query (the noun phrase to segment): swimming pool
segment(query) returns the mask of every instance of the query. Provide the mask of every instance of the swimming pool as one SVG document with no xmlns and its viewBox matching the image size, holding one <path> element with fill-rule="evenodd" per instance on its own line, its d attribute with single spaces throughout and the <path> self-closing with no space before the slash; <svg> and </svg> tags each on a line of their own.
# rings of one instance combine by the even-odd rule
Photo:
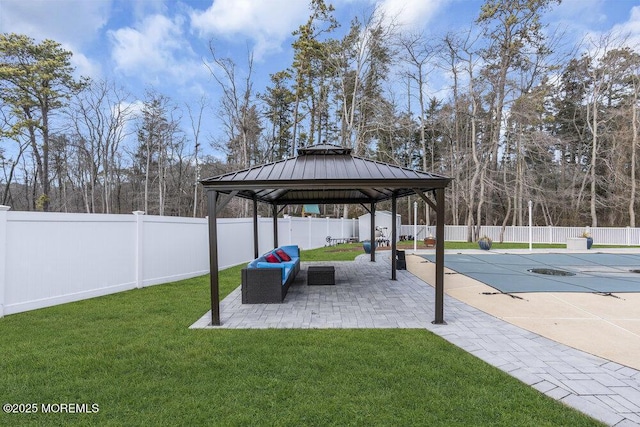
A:
<svg viewBox="0 0 640 427">
<path fill-rule="evenodd" d="M 445 267 L 463 275 L 468 276 L 506 293 L 533 292 L 582 292 L 607 293 L 640 292 L 640 254 L 576 253 L 545 253 L 541 254 L 445 254 Z M 540 274 L 530 270 L 556 270 L 573 274 L 562 275 Z M 435 262 L 435 255 L 420 255 L 429 261 Z"/>
</svg>

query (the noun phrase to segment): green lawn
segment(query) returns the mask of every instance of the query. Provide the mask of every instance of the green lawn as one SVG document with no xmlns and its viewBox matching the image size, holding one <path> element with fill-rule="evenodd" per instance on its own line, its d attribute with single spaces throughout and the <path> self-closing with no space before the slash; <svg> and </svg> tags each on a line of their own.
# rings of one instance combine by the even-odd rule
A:
<svg viewBox="0 0 640 427">
<path fill-rule="evenodd" d="M 98 414 L 0 414 L 0 425 L 110 425 L 114 426 L 159 425 L 275 425 L 279 426 L 376 425 L 410 426 L 415 425 L 589 426 L 599 423 L 545 396 L 425 330 L 188 330 L 188 326 L 202 316 L 209 307 L 208 276 L 0 318 L 0 393 L 2 403 L 44 404 L 61 403 L 99 404 Z M 303 252 L 303 260 L 353 257 L 358 253 L 341 247 Z M 224 296 L 239 284 L 240 266 L 221 272 L 221 292 Z"/>
<path fill-rule="evenodd" d="M 529 243 L 511 243 L 507 242 L 503 243 L 493 241 L 491 250 L 514 249 L 529 249 Z M 447 242 L 445 244 L 445 249 L 479 249 L 477 242 Z M 531 245 L 533 249 L 566 249 L 566 244 L 549 244 L 535 243 Z M 405 249 L 413 249 L 414 241 L 403 241 L 398 243 L 398 247 Z M 419 241 L 416 249 L 426 249 L 423 242 Z M 612 247 L 613 246 L 599 245 L 593 245 L 593 249 Z"/>
<path fill-rule="evenodd" d="M 307 257 L 305 261 L 320 261 L 325 260 L 328 252 L 334 260 L 352 260 L 358 255 L 364 253 L 362 243 L 351 243 L 349 244 L 338 244 L 336 246 L 305 251 Z M 445 250 L 466 249 L 479 249 L 477 242 L 445 242 Z M 524 243 L 505 243 L 493 242 L 492 246 L 492 250 L 512 249 L 528 249 L 528 244 Z M 534 244 L 532 249 L 566 248 L 565 244 Z M 414 241 L 398 241 L 397 248 L 401 250 L 413 250 L 414 245 Z M 417 250 L 422 250 L 427 249 L 423 242 L 419 241 L 417 245 Z M 604 247 L 594 245 L 593 248 Z M 381 250 L 390 250 L 386 247 Z M 435 250 L 431 247 L 430 250 Z"/>
<path fill-rule="evenodd" d="M 364 252 L 361 243 L 354 243 L 350 244 L 340 244 L 328 249 L 336 251 L 351 252 L 360 254 Z M 445 241 L 445 250 L 466 249 L 479 249 L 477 242 L 453 242 Z M 528 243 L 502 243 L 493 241 L 492 246 L 492 250 L 514 249 L 529 249 Z M 566 244 L 542 244 L 536 243 L 532 245 L 532 249 L 566 249 Z M 413 240 L 409 241 L 399 241 L 397 244 L 398 249 L 412 250 L 414 246 Z M 631 248 L 636 246 L 619 246 L 593 245 L 592 249 L 597 249 L 619 247 Z M 417 242 L 417 250 L 427 249 L 422 240 Z M 322 252 L 318 252 L 318 256 L 322 256 Z M 388 248 L 383 248 L 383 250 L 388 250 Z M 321 251 L 322 249 L 315 251 Z M 433 248 L 428 249 L 433 250 Z"/>
</svg>

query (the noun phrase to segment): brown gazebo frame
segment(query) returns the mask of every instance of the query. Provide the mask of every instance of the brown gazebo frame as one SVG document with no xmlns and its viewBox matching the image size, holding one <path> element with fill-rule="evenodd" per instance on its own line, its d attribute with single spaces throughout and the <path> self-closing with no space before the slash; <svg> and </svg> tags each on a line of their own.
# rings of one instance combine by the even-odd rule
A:
<svg viewBox="0 0 640 427">
<path fill-rule="evenodd" d="M 278 246 L 277 217 L 284 207 L 293 204 L 361 204 L 371 215 L 371 236 L 375 236 L 375 218 L 376 204 L 381 201 L 392 200 L 392 218 L 396 218 L 397 198 L 416 194 L 436 211 L 436 277 L 435 324 L 444 324 L 444 238 L 445 190 L 452 179 L 440 175 L 418 171 L 354 156 L 349 148 L 326 144 L 298 149 L 299 156 L 206 179 L 200 181 L 207 192 L 210 254 L 210 278 L 212 325 L 220 325 L 220 312 L 217 234 L 217 215 L 230 199 L 236 196 L 253 201 L 254 255 L 258 257 L 258 237 L 257 202 L 270 204 L 273 210 L 274 247 Z M 392 221 L 392 274 L 391 280 L 396 280 L 396 262 L 397 238 L 396 221 Z M 375 246 L 372 244 L 371 261 L 375 261 Z M 427 194 L 434 194 L 435 200 L 430 199 Z"/>
</svg>

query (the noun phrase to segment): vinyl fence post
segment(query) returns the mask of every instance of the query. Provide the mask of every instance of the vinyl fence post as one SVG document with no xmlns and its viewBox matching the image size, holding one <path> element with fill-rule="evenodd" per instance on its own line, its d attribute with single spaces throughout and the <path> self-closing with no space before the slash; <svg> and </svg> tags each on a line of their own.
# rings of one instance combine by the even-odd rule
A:
<svg viewBox="0 0 640 427">
<path fill-rule="evenodd" d="M 329 217 L 325 217 L 326 229 L 326 236 L 328 237 L 332 235 L 330 228 L 330 221 Z M 330 246 L 330 242 L 327 242 L 329 245 Z M 335 237 L 335 234 L 334 235 Z"/>
<path fill-rule="evenodd" d="M 530 199 L 528 202 L 529 226 L 528 227 L 529 247 L 529 251 L 532 251 L 533 236 L 532 223 L 532 202 Z"/>
<path fill-rule="evenodd" d="M 5 311 L 6 278 L 6 267 L 7 245 L 7 213 L 11 207 L 8 206 L 0 205 L 0 318 L 4 317 Z"/>
<path fill-rule="evenodd" d="M 414 252 L 417 252 L 417 211 L 418 205 L 417 201 L 414 201 L 414 229 L 413 227 Z"/>
<path fill-rule="evenodd" d="M 358 241 L 360 240 L 359 231 L 359 220 L 355 218 L 352 218 L 351 229 L 351 234 L 353 237 L 357 237 Z"/>
<path fill-rule="evenodd" d="M 135 214 L 136 224 L 136 269 L 135 267 L 136 274 L 135 283 L 135 287 L 139 289 L 143 287 L 143 283 L 144 279 L 143 274 L 143 243 L 143 226 L 144 228 L 143 219 L 145 212 L 143 211 L 135 211 L 131 213 Z"/>
</svg>

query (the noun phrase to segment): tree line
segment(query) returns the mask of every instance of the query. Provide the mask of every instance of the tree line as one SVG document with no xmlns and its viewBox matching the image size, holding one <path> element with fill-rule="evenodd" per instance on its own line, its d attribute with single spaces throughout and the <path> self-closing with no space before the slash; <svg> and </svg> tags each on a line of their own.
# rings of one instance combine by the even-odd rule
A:
<svg viewBox="0 0 640 427">
<path fill-rule="evenodd" d="M 209 44 L 211 59 L 207 64 L 222 96 L 213 103 L 225 134 L 214 140 L 202 140 L 201 123 L 210 115 L 207 100 L 180 108 L 164 95 L 149 89 L 137 110 L 129 95 L 110 82 L 73 79 L 69 53 L 52 41 L 36 42 L 24 35 L 3 34 L 0 40 L 0 79 L 2 120 L 0 156 L 3 172 L 0 201 L 17 209 L 121 213 L 139 209 L 162 215 L 205 215 L 198 178 L 294 156 L 298 148 L 325 142 L 354 148 L 354 154 L 406 167 L 434 172 L 454 178 L 447 194 L 447 224 L 469 226 L 469 239 L 476 239 L 481 225 L 525 225 L 528 221 L 528 201 L 532 202 L 535 225 L 635 226 L 638 208 L 637 189 L 640 53 L 622 34 L 609 33 L 566 47 L 562 33 L 541 23 L 545 13 L 557 5 L 559 0 L 486 0 L 468 31 L 440 35 L 404 32 L 394 19 L 376 9 L 342 28 L 333 16 L 334 8 L 322 0 L 310 0 L 310 16 L 294 33 L 292 65 L 269 76 L 270 84 L 261 92 L 256 91 L 252 52 L 242 65 L 218 55 L 214 39 Z M 324 215 L 357 216 L 358 206 L 324 206 Z M 413 198 L 399 202 L 404 224 L 413 222 Z M 241 216 L 251 212 L 243 201 L 233 201 L 226 215 Z M 226 157 L 220 160 L 201 155 L 203 142 L 211 144 Z M 422 206 L 418 214 L 419 223 L 431 223 L 431 212 Z M 447 75 L 446 90 L 436 91 L 435 79 Z M 182 128 L 185 116 L 190 126 Z"/>
</svg>

